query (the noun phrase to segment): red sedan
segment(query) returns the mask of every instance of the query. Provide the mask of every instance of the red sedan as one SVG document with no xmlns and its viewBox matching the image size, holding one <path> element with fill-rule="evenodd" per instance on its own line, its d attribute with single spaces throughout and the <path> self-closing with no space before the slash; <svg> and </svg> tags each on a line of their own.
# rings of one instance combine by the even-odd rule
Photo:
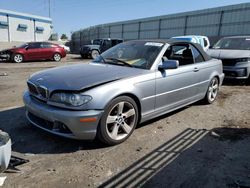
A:
<svg viewBox="0 0 250 188">
<path fill-rule="evenodd" d="M 47 42 L 29 42 L 31 43 L 27 43 L 15 48 L 5 50 L 0 52 L 0 59 L 10 60 L 16 63 L 20 63 L 24 61 L 44 60 L 50 60 L 59 61 L 66 56 L 66 52 L 63 47 L 59 46 L 59 45 Z"/>
</svg>

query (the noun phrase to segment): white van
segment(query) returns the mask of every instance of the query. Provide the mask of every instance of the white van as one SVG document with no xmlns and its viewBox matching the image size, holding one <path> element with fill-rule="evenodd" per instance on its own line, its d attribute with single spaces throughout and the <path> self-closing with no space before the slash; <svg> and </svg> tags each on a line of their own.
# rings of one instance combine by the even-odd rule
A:
<svg viewBox="0 0 250 188">
<path fill-rule="evenodd" d="M 188 35 L 186 36 L 178 36 L 170 38 L 173 39 L 187 41 L 200 44 L 206 52 L 208 50 L 210 46 L 210 42 L 208 38 L 209 37 L 197 35 Z"/>
</svg>

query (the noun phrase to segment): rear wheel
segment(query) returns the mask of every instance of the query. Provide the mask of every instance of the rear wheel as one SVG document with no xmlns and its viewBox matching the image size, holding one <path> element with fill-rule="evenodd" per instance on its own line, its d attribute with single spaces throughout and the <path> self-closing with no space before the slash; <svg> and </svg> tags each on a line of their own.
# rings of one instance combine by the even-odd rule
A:
<svg viewBox="0 0 250 188">
<path fill-rule="evenodd" d="M 99 55 L 99 51 L 97 50 L 92 50 L 91 53 L 91 58 L 94 59 Z"/>
<path fill-rule="evenodd" d="M 59 53 L 55 53 L 53 57 L 53 60 L 57 62 L 59 62 L 61 59 L 61 55 Z"/>
<path fill-rule="evenodd" d="M 115 145 L 123 142 L 131 135 L 135 128 L 138 121 L 138 109 L 136 104 L 132 98 L 125 96 L 121 96 L 111 101 L 109 105 L 106 107 L 103 115 L 101 119 L 97 134 L 98 138 L 103 142 L 109 145 Z"/>
<path fill-rule="evenodd" d="M 23 55 L 19 54 L 15 54 L 13 57 L 13 61 L 16 63 L 20 63 L 23 62 Z"/>
<path fill-rule="evenodd" d="M 218 78 L 214 77 L 210 82 L 209 85 L 206 95 L 204 99 L 204 101 L 208 104 L 212 104 L 216 99 L 218 93 L 219 87 L 219 82 Z"/>
</svg>

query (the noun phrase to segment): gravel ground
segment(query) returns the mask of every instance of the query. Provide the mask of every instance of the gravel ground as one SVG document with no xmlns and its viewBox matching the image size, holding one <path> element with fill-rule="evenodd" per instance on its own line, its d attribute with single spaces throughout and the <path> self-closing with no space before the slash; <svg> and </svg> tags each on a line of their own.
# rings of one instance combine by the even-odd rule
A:
<svg viewBox="0 0 250 188">
<path fill-rule="evenodd" d="M 204 105 L 200 103 L 196 103 L 138 126 L 130 138 L 125 142 L 117 146 L 107 147 L 99 142 L 78 141 L 56 137 L 29 125 L 26 120 L 22 100 L 22 93 L 26 86 L 26 80 L 30 74 L 43 69 L 70 64 L 87 62 L 90 60 L 82 60 L 76 55 L 70 55 L 60 63 L 50 62 L 34 62 L 18 64 L 0 63 L 0 129 L 9 133 L 12 139 L 12 155 L 30 160 L 28 162 L 15 168 L 10 168 L 0 176 L 8 176 L 3 187 L 115 187 L 203 187 L 250 187 L 250 94 L 250 84 L 235 82 L 228 82 L 221 87 L 217 101 L 211 105 Z"/>
</svg>

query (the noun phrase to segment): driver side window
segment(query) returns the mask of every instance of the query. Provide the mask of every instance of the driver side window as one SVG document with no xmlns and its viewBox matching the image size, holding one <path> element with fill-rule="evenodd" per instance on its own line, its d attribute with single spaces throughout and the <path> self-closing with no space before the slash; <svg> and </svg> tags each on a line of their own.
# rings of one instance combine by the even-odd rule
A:
<svg viewBox="0 0 250 188">
<path fill-rule="evenodd" d="M 188 64 L 193 64 L 194 62 L 192 51 L 189 45 L 190 44 L 177 44 L 169 47 L 164 54 L 163 59 L 176 60 L 180 61 L 179 62 L 179 66 L 190 65 Z"/>
<path fill-rule="evenodd" d="M 28 47 L 30 48 L 28 49 L 36 49 L 41 47 L 41 43 L 30 43 Z"/>
</svg>

